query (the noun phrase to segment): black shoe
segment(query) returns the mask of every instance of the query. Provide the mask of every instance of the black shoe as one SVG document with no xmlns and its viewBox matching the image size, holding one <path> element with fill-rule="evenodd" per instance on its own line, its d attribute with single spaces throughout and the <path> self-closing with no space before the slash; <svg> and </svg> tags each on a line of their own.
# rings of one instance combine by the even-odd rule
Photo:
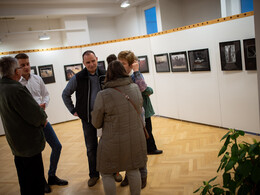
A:
<svg viewBox="0 0 260 195">
<path fill-rule="evenodd" d="M 120 186 L 123 187 L 128 185 L 129 183 L 128 184 L 128 179 L 126 175 L 124 179 L 120 184 Z"/>
<path fill-rule="evenodd" d="M 145 188 L 147 183 L 147 177 L 143 178 L 141 178 L 141 189 Z"/>
<path fill-rule="evenodd" d="M 91 187 L 95 185 L 99 179 L 99 177 L 93 177 L 89 179 L 88 182 L 88 186 Z"/>
<path fill-rule="evenodd" d="M 51 192 L 51 188 L 50 187 L 47 183 L 45 179 L 44 193 L 45 192 L 46 193 L 50 193 Z"/>
<path fill-rule="evenodd" d="M 154 155 L 161 154 L 164 152 L 161 150 L 153 150 L 155 151 L 151 151 L 146 154 L 150 155 Z"/>
<path fill-rule="evenodd" d="M 114 173 L 113 176 L 116 182 L 121 182 L 122 181 L 122 177 L 120 173 L 118 172 L 116 173 Z"/>
<path fill-rule="evenodd" d="M 48 180 L 48 184 L 51 185 L 57 185 L 61 186 L 68 185 L 68 181 L 61 179 L 56 176 L 49 176 Z"/>
</svg>

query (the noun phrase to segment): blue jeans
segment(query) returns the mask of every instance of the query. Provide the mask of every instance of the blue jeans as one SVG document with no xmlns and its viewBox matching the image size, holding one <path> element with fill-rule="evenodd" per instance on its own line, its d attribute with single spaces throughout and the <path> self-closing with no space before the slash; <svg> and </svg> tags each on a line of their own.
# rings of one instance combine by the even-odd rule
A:
<svg viewBox="0 0 260 195">
<path fill-rule="evenodd" d="M 48 122 L 46 126 L 43 130 L 44 132 L 45 138 L 48 144 L 49 144 L 52 149 L 52 150 L 50 158 L 50 165 L 48 173 L 49 176 L 55 176 L 57 168 L 58 162 L 59 160 L 62 147 L 62 146 L 57 137 L 50 123 Z"/>
<path fill-rule="evenodd" d="M 99 177 L 99 172 L 96 171 L 96 166 L 97 152 L 98 140 L 97 135 L 97 131 L 95 127 L 90 123 L 86 122 L 87 121 L 82 120 L 83 129 L 85 141 L 86 149 L 87 147 L 87 152 L 89 168 L 89 174 L 90 178 L 97 177 Z"/>
</svg>

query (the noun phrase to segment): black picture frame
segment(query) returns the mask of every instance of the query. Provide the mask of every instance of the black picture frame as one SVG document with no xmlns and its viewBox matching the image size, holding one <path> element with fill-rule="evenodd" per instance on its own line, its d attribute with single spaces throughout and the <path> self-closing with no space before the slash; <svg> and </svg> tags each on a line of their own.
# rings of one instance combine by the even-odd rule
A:
<svg viewBox="0 0 260 195">
<path fill-rule="evenodd" d="M 36 66 L 31 66 L 31 73 L 35 74 L 36 76 L 37 74 L 37 70 Z"/>
<path fill-rule="evenodd" d="M 257 70 L 256 61 L 256 51 L 255 42 L 255 38 L 250 38 L 252 39 L 247 39 L 243 40 L 244 53 L 245 63 L 245 69 L 248 70 Z"/>
<path fill-rule="evenodd" d="M 105 61 L 98 61 L 98 67 L 103 70 L 106 70 L 105 63 Z"/>
<path fill-rule="evenodd" d="M 53 66 L 51 63 L 50 65 L 46 65 L 38 66 L 38 69 L 40 77 L 42 78 L 45 84 L 54 83 L 55 83 L 55 77 L 54 73 Z"/>
<path fill-rule="evenodd" d="M 168 54 L 166 53 L 162 53 L 164 54 L 158 54 L 154 55 L 155 64 L 156 70 L 156 72 L 170 72 L 170 68 L 169 63 Z"/>
<path fill-rule="evenodd" d="M 172 72 L 187 72 L 189 71 L 188 66 L 187 55 L 186 51 L 183 51 L 179 52 L 175 52 L 169 53 L 169 56 L 171 64 L 171 68 Z"/>
<path fill-rule="evenodd" d="M 209 71 L 211 70 L 210 65 L 209 52 L 208 48 L 204 49 L 192 50 L 188 51 L 189 60 L 190 70 L 191 71 Z"/>
<path fill-rule="evenodd" d="M 146 55 L 144 56 L 138 56 L 139 67 L 139 71 L 142 73 L 149 73 L 148 59 Z"/>
<path fill-rule="evenodd" d="M 234 40 L 236 41 L 221 42 L 219 43 L 221 62 L 221 67 L 222 71 L 243 70 L 242 69 L 241 51 L 240 40 Z"/>
<path fill-rule="evenodd" d="M 74 64 L 64 65 L 65 78 L 67 82 L 69 80 L 77 73 L 80 72 L 83 68 L 83 64 L 81 63 L 78 63 Z"/>
</svg>

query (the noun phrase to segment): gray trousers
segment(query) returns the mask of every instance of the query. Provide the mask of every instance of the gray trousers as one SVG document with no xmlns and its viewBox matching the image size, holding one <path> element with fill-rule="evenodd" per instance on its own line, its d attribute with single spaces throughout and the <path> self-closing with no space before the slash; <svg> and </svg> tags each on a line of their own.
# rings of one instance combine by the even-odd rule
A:
<svg viewBox="0 0 260 195">
<path fill-rule="evenodd" d="M 126 171 L 126 173 L 128 178 L 130 189 L 130 191 L 131 195 L 140 195 L 141 189 L 141 175 L 139 169 L 134 169 L 136 170 L 132 170 Z M 106 195 L 116 195 L 116 187 L 115 180 L 113 176 L 113 173 L 109 174 L 105 174 L 101 173 L 103 184 L 104 190 Z"/>
</svg>

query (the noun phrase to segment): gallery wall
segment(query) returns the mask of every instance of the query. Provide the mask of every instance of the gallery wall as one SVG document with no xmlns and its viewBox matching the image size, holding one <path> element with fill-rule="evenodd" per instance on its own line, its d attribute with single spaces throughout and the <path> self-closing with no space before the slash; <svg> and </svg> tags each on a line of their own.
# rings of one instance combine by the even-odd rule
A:
<svg viewBox="0 0 260 195">
<path fill-rule="evenodd" d="M 53 64 L 55 78 L 56 82 L 46 85 L 51 97 L 51 101 L 46 111 L 49 117 L 50 123 L 57 123 L 75 119 L 67 110 L 62 101 L 61 94 L 67 83 L 64 72 L 64 65 L 80 63 L 82 61 L 81 54 L 88 49 L 95 51 L 99 61 L 105 60 L 108 55 L 112 53 L 118 54 L 122 50 L 133 50 L 137 56 L 147 55 L 150 72 L 143 74 L 148 85 L 154 89 L 154 93 L 151 98 L 156 114 L 162 116 L 183 120 L 229 128 L 241 129 L 253 133 L 260 133 L 259 123 L 257 74 L 256 71 L 246 71 L 245 69 L 243 49 L 241 50 L 243 71 L 222 71 L 221 67 L 219 45 L 220 42 L 240 40 L 242 48 L 244 39 L 254 38 L 254 16 L 251 16 L 242 18 L 189 29 L 156 36 L 146 37 L 138 39 L 131 39 L 86 47 L 60 50 L 46 51 L 27 53 L 30 57 L 31 66 L 38 66 L 42 65 Z M 158 54 L 201 49 L 209 49 L 210 71 L 156 73 L 154 55 Z"/>
</svg>

